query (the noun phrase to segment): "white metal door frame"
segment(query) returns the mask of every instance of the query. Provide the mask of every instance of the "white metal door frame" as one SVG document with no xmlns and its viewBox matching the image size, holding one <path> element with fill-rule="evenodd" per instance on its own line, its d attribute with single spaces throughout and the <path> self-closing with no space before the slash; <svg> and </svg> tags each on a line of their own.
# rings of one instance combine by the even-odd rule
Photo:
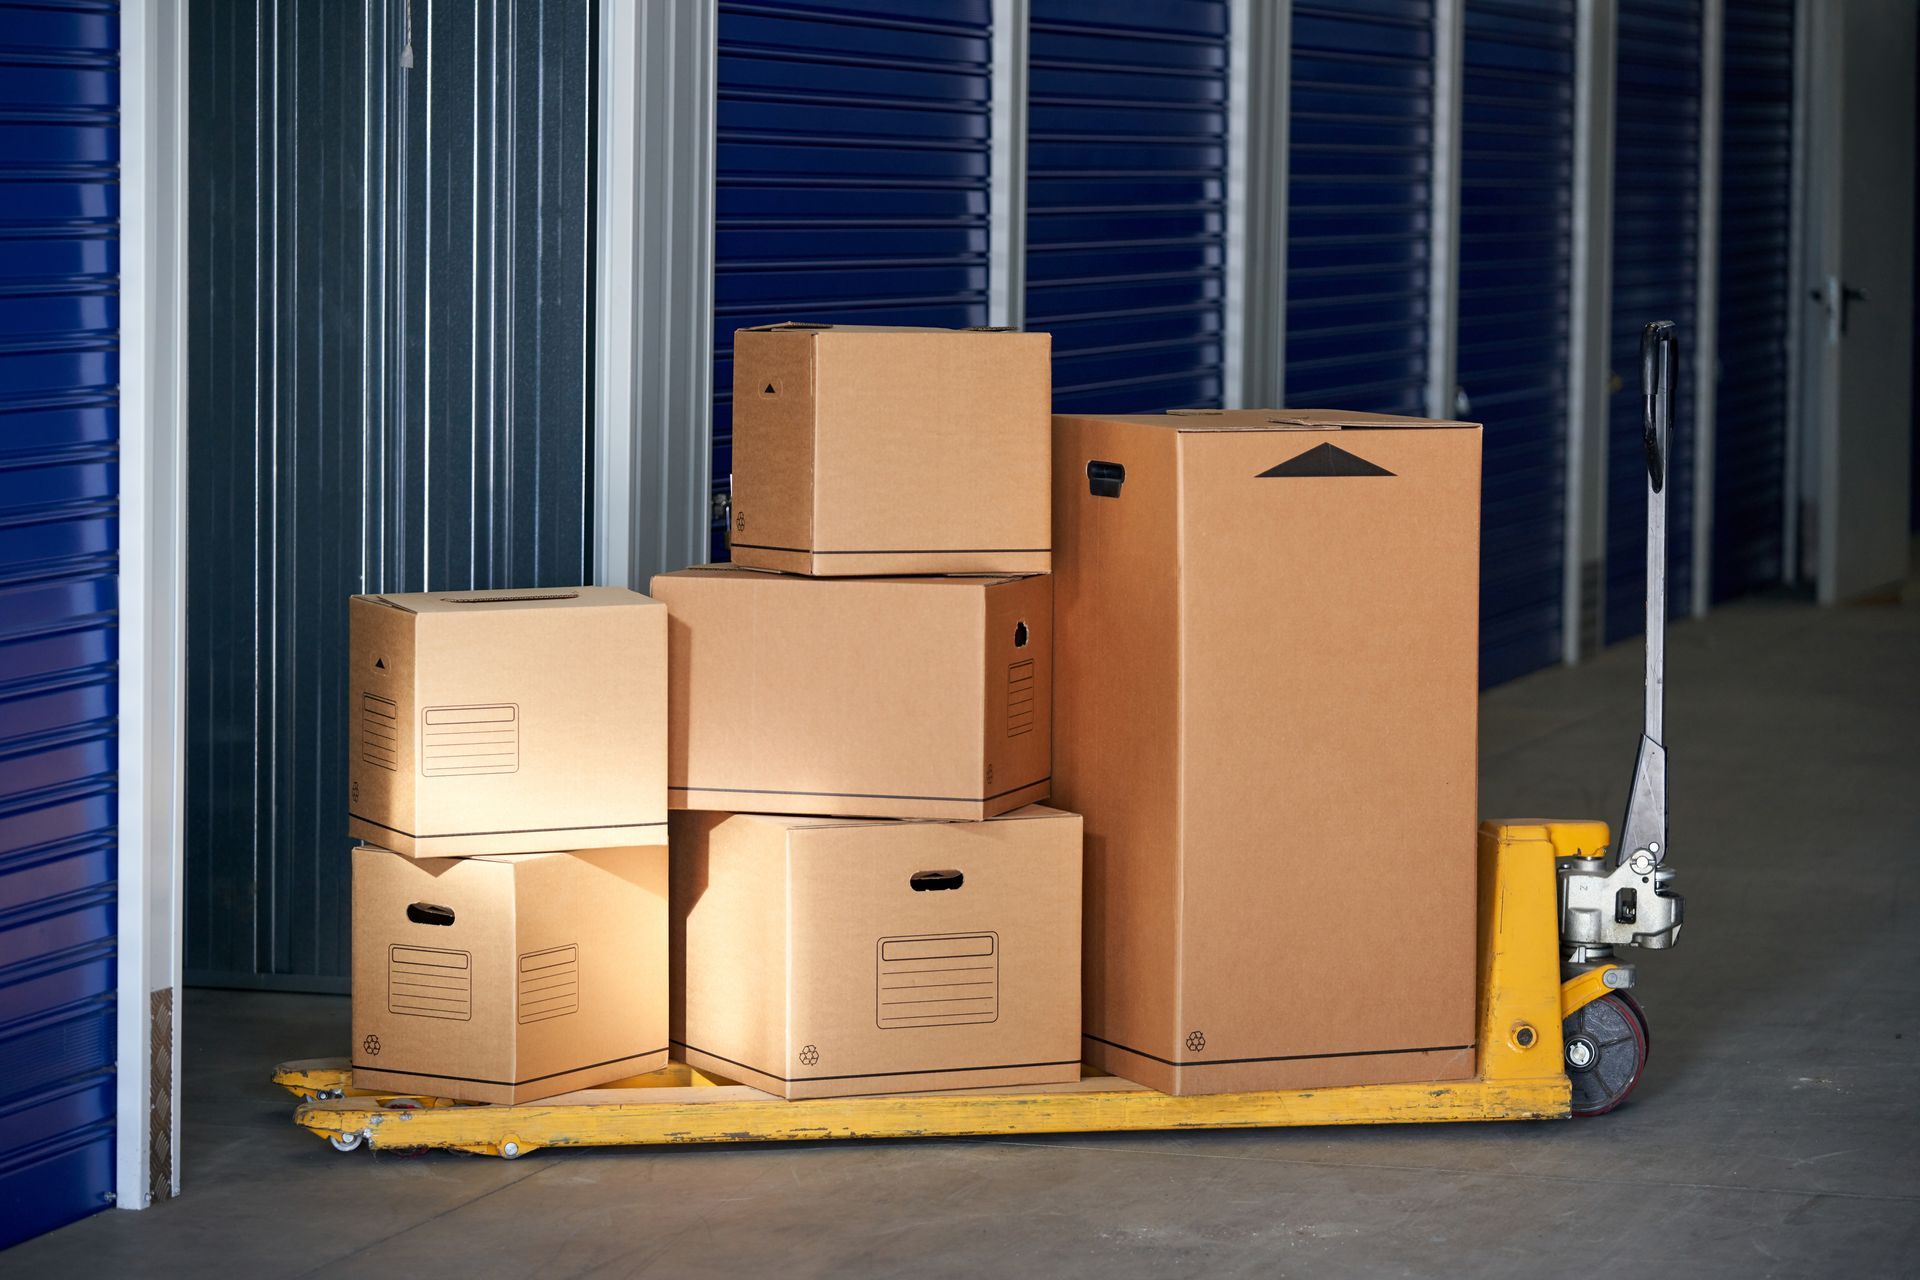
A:
<svg viewBox="0 0 1920 1280">
<path fill-rule="evenodd" d="M 133 1210 L 178 1193 L 180 1186 L 180 994 L 183 962 L 184 805 L 186 304 L 187 5 L 184 0 L 153 0 L 124 7 L 121 17 L 120 529 L 119 794 L 116 1118 L 116 1203 Z"/>
<path fill-rule="evenodd" d="M 598 583 L 644 589 L 654 573 L 706 560 L 710 527 L 716 6 L 714 0 L 659 5 L 599 0 L 595 344 L 592 371 L 594 417 L 593 572 Z"/>
</svg>

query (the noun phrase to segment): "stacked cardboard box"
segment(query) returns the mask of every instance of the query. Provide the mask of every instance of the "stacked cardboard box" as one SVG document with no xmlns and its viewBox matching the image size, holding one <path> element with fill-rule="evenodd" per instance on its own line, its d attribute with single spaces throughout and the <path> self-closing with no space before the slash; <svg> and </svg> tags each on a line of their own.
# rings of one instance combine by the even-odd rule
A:
<svg viewBox="0 0 1920 1280">
<path fill-rule="evenodd" d="M 1081 833 L 1079 817 L 1040 806 L 1050 789 L 1052 647 L 1048 335 L 786 324 L 735 335 L 733 563 L 659 575 L 649 589 L 670 608 L 669 791 L 673 820 L 674 1046 L 691 1065 L 792 1098 L 1069 1081 L 1079 1076 Z"/>
<path fill-rule="evenodd" d="M 519 1102 L 655 1070 L 667 1062 L 666 609 L 644 595 L 620 588 L 363 596 L 352 600 L 349 833 L 367 842 L 353 851 L 353 1066 L 356 1085 L 478 1101 Z"/>
</svg>

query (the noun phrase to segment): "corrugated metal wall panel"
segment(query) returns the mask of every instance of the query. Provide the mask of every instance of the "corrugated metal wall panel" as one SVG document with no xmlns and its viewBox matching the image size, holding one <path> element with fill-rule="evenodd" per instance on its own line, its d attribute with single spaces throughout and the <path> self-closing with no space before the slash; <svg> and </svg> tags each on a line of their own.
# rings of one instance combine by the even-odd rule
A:
<svg viewBox="0 0 1920 1280">
<path fill-rule="evenodd" d="M 34 5 L 0 4 L 0 1249 L 107 1206 L 113 1185 L 117 860 L 117 754 L 119 30 L 114 4 L 42 2 Z"/>
<path fill-rule="evenodd" d="M 715 496 L 726 494 L 731 457 L 733 333 L 738 328 L 794 319 L 847 323 L 967 326 L 987 321 L 991 0 L 958 0 L 936 6 L 905 0 L 788 0 L 782 3 L 720 2 L 717 29 L 713 465 Z M 712 552 L 725 559 L 724 525 L 715 520 Z"/>
<path fill-rule="evenodd" d="M 1457 381 L 1469 397 L 1471 416 L 1484 423 L 1481 618 L 1481 679 L 1485 686 L 1558 662 L 1563 654 L 1563 542 L 1565 534 L 1576 19 L 1574 0 L 1466 0 L 1464 21 Z"/>
<path fill-rule="evenodd" d="M 1716 602 L 1782 582 L 1784 548 L 1783 510 L 1788 438 L 1788 316 L 1791 305 L 1792 153 L 1795 0 L 1740 0 L 1727 6 L 1724 18 L 1718 343 L 1719 361 L 1716 412 L 1712 594 Z"/>
<path fill-rule="evenodd" d="M 340 985 L 348 965 L 344 746 L 346 599 L 352 592 L 576 584 L 588 577 L 592 5 L 586 0 L 413 7 L 414 70 L 399 67 L 406 17 L 403 0 L 266 0 L 249 7 L 195 0 L 190 23 L 189 639 L 187 970 L 192 981 Z"/>
<path fill-rule="evenodd" d="M 1220 405 L 1223 393 L 1229 6 L 1222 0 L 1173 0 L 1121 6 L 1090 0 L 1032 0 L 1030 33 L 1026 327 L 1052 331 L 1055 407 L 1063 411 L 1108 411 Z"/>
<path fill-rule="evenodd" d="M 1289 405 L 1418 414 L 1427 412 L 1429 283 L 1432 193 L 1434 10 L 1433 0 L 1346 0 L 1340 3 L 1297 1 L 1292 5 L 1291 104 L 1285 391 Z"/>
<path fill-rule="evenodd" d="M 1683 358 L 1668 471 L 1669 600 L 1672 611 L 1684 614 L 1691 596 L 1695 415 L 1691 354 L 1695 349 L 1700 165 L 1701 37 L 1700 0 L 1622 0 L 1618 8 L 1611 312 L 1612 367 L 1617 384 L 1610 400 L 1608 435 L 1607 566 L 1603 624 L 1606 642 L 1640 634 L 1645 621 L 1645 475 L 1639 354 L 1642 328 L 1650 321 L 1671 320 L 1677 324 Z"/>
</svg>

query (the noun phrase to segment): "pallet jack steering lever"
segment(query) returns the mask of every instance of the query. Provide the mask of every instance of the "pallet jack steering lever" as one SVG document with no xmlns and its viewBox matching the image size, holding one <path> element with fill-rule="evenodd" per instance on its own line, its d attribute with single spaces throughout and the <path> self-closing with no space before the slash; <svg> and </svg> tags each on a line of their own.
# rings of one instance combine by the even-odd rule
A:
<svg viewBox="0 0 1920 1280">
<path fill-rule="evenodd" d="M 1670 888 L 1674 873 L 1664 865 L 1667 849 L 1667 776 L 1664 740 L 1664 641 L 1667 591 L 1666 480 L 1678 367 L 1678 338 L 1672 321 L 1647 324 L 1642 336 L 1643 430 L 1647 468 L 1645 679 L 1644 725 L 1624 821 L 1611 857 L 1561 859 L 1561 934 L 1569 974 L 1611 963 L 1615 945 L 1663 949 L 1674 944 L 1683 919 L 1684 900 Z M 1622 966 L 1619 985 L 1631 984 L 1630 966 Z"/>
</svg>

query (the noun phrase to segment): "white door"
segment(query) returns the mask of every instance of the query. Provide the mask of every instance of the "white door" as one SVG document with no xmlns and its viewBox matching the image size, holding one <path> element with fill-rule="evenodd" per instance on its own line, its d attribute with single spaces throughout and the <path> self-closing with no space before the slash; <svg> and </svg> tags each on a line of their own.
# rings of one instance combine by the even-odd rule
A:
<svg viewBox="0 0 1920 1280">
<path fill-rule="evenodd" d="M 1912 401 L 1916 13 L 1914 0 L 1849 0 L 1844 4 L 1811 3 L 1803 9 L 1809 21 L 1808 214 L 1808 446 L 1802 492 L 1812 503 L 1800 560 L 1824 603 L 1851 601 L 1900 583 L 1907 575 Z"/>
</svg>

